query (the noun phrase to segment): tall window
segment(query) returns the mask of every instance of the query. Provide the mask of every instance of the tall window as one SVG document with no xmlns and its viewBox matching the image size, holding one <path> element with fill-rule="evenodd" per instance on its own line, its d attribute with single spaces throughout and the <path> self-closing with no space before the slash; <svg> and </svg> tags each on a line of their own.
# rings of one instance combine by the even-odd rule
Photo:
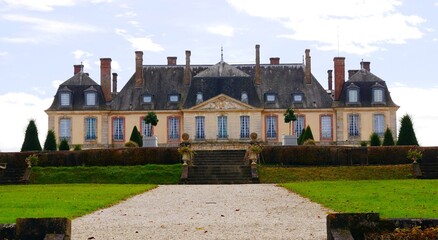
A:
<svg viewBox="0 0 438 240">
<path fill-rule="evenodd" d="M 348 116 L 349 136 L 351 137 L 355 137 L 360 136 L 359 125 L 359 115 L 357 114 L 351 114 L 349 115 Z"/>
<path fill-rule="evenodd" d="M 240 138 L 245 139 L 250 137 L 250 117 L 248 116 L 240 116 Z"/>
<path fill-rule="evenodd" d="M 60 93 L 60 105 L 63 106 L 70 106 L 71 104 L 70 102 L 71 94 L 67 92 L 62 92 L 64 93 Z"/>
<path fill-rule="evenodd" d="M 149 125 L 148 123 L 147 125 L 144 119 L 142 119 L 142 135 L 147 137 L 151 137 L 152 135 L 152 130 L 150 122 Z"/>
<path fill-rule="evenodd" d="M 179 141 L 180 136 L 180 132 L 179 128 L 180 128 L 179 118 L 177 117 L 169 117 L 168 120 L 168 137 L 169 141 Z"/>
<path fill-rule="evenodd" d="M 116 141 L 123 141 L 124 139 L 124 118 L 120 118 L 121 117 L 117 118 L 113 118 L 113 140 Z"/>
<path fill-rule="evenodd" d="M 332 117 L 330 116 L 321 116 L 321 139 L 332 139 Z"/>
<path fill-rule="evenodd" d="M 294 123 L 294 134 L 298 137 L 302 134 L 305 124 L 305 117 L 303 115 L 299 115 L 298 114 L 297 119 Z"/>
<path fill-rule="evenodd" d="M 89 141 L 90 140 L 96 140 L 97 138 L 97 133 L 96 135 L 97 127 L 97 119 L 94 117 L 89 117 L 85 119 L 86 134 L 85 139 Z"/>
<path fill-rule="evenodd" d="M 383 136 L 384 135 L 385 127 L 385 118 L 383 114 L 375 114 L 374 117 L 374 132 L 378 134 L 379 136 Z"/>
<path fill-rule="evenodd" d="M 71 138 L 71 119 L 69 118 L 61 118 L 59 124 L 59 136 L 61 140 L 63 139 L 70 140 Z"/>
<path fill-rule="evenodd" d="M 227 130 L 227 116 L 218 116 L 218 138 L 226 138 L 228 137 Z"/>
<path fill-rule="evenodd" d="M 96 102 L 96 98 L 97 94 L 94 92 L 88 92 L 86 93 L 85 94 L 86 105 L 89 106 L 95 106 L 97 101 Z"/>
<path fill-rule="evenodd" d="M 277 116 L 266 116 L 266 137 L 269 139 L 276 139 L 277 137 Z"/>
<path fill-rule="evenodd" d="M 203 116 L 196 116 L 195 119 L 195 126 L 196 130 L 195 135 L 195 139 L 205 139 L 205 117 Z"/>
</svg>

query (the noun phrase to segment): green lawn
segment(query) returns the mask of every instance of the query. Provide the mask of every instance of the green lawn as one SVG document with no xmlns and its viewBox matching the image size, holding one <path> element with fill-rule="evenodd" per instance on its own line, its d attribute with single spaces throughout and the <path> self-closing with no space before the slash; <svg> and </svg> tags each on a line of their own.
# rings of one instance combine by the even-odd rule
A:
<svg viewBox="0 0 438 240">
<path fill-rule="evenodd" d="M 371 180 L 394 179 L 408 179 L 412 178 L 412 165 L 408 164 L 403 165 L 394 165 L 372 166 L 343 166 L 321 167 L 294 167 L 261 165 L 259 168 L 259 178 L 262 183 L 285 183 L 299 181 L 326 181 L 349 180 Z"/>
<path fill-rule="evenodd" d="M 72 167 L 33 167 L 30 182 L 33 184 L 46 184 L 69 183 L 98 183 L 105 184 L 109 183 L 114 184 L 178 184 L 181 174 L 181 164 L 165 165 L 147 164 L 149 165 L 127 166 L 110 166 L 100 167 L 96 166 Z"/>
<path fill-rule="evenodd" d="M 357 213 L 364 212 L 378 212 L 384 218 L 438 218 L 438 180 L 423 180 L 411 179 L 409 180 L 375 180 L 353 181 L 328 181 L 298 182 L 282 184 L 286 188 L 325 206 L 337 212 L 353 212 Z"/>
<path fill-rule="evenodd" d="M 60 217 L 75 218 L 92 212 L 98 209 L 105 208 L 137 194 L 147 191 L 155 187 L 155 185 L 124 185 L 106 184 L 102 185 L 98 184 L 72 184 L 68 185 L 60 184 L 55 185 L 5 185 L 0 187 L 0 223 L 14 223 L 17 218 L 52 217 Z"/>
</svg>

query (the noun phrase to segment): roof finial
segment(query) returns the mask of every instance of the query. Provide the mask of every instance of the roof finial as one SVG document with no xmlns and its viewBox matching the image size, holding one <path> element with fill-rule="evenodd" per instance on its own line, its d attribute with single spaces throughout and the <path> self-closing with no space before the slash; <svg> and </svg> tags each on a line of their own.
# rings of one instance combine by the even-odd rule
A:
<svg viewBox="0 0 438 240">
<path fill-rule="evenodd" d="M 221 44 L 221 62 L 223 62 L 223 47 Z"/>
<path fill-rule="evenodd" d="M 361 70 L 363 70 L 363 59 L 362 59 L 360 64 L 361 66 Z"/>
<path fill-rule="evenodd" d="M 83 66 L 84 68 L 83 63 L 81 60 L 81 68 L 80 72 L 82 73 L 83 71 Z"/>
</svg>

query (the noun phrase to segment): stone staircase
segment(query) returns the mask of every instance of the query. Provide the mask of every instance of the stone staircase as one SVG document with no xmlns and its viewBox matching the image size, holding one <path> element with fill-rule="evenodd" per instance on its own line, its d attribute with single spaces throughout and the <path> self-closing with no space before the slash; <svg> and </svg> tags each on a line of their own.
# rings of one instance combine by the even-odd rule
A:
<svg viewBox="0 0 438 240">
<path fill-rule="evenodd" d="M 27 183 L 29 180 L 30 172 L 30 168 L 27 168 L 27 166 L 23 167 L 13 167 L 5 165 L 1 165 L 3 166 L 0 169 L 0 185 L 3 184 L 20 184 Z"/>
<path fill-rule="evenodd" d="M 245 159 L 245 150 L 198 150 L 194 156 L 193 165 L 188 167 L 188 173 L 187 178 L 183 183 L 192 184 L 241 184 L 258 183 L 259 181 L 258 177 L 253 177 L 251 166 L 249 164 Z"/>
<path fill-rule="evenodd" d="M 426 179 L 438 179 L 438 161 L 434 161 L 436 162 L 420 162 L 419 167 L 420 165 L 421 173 L 421 178 Z"/>
</svg>

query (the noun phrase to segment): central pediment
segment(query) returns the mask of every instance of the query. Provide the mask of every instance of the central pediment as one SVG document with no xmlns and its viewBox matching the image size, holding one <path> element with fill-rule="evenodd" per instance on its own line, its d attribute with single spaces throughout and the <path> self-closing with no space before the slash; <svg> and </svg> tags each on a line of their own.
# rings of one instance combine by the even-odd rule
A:
<svg viewBox="0 0 438 240">
<path fill-rule="evenodd" d="M 240 70 L 235 67 L 234 67 L 223 61 L 220 62 L 212 66 L 201 72 L 195 76 L 194 77 L 204 78 L 215 77 L 249 77 L 249 75 Z"/>
<path fill-rule="evenodd" d="M 242 110 L 255 109 L 252 106 L 235 99 L 224 94 L 221 94 L 217 96 L 199 104 L 189 109 L 190 110 Z"/>
</svg>

